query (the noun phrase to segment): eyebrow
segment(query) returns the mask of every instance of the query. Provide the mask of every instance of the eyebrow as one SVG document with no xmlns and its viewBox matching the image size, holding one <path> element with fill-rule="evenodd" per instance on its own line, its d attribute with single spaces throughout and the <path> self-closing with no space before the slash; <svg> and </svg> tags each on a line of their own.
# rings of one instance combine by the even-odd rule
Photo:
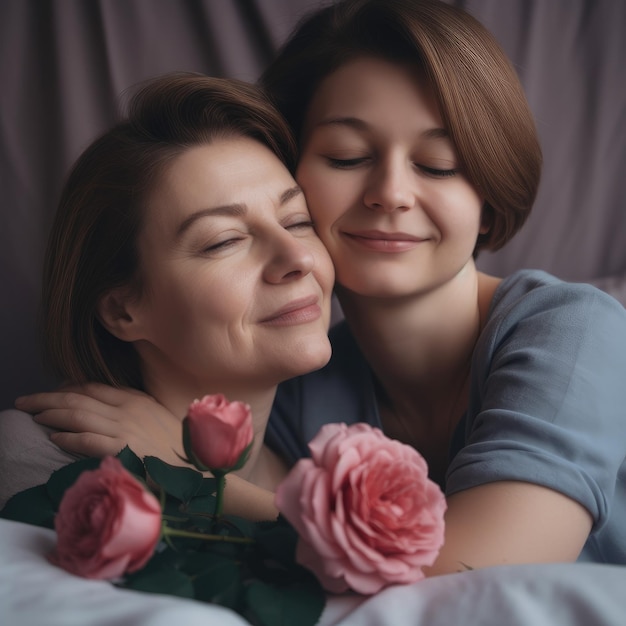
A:
<svg viewBox="0 0 626 626">
<path fill-rule="evenodd" d="M 336 117 L 323 120 L 316 124 L 315 127 L 336 126 L 346 126 L 361 131 L 367 131 L 370 127 L 365 121 L 359 118 L 352 117 L 346 116 L 348 117 Z M 427 140 L 434 139 L 444 139 L 449 140 L 450 136 L 447 130 L 442 127 L 435 127 L 425 131 L 421 134 L 422 138 Z"/>
<path fill-rule="evenodd" d="M 211 216 L 219 216 L 240 217 L 246 214 L 248 210 L 247 204 L 242 203 L 234 203 L 223 205 L 201 209 L 187 217 L 178 227 L 175 236 L 176 239 L 180 238 L 191 226 L 194 223 L 200 219 Z M 304 193 L 298 184 L 283 191 L 279 197 L 279 206 L 284 206 L 292 199 Z"/>
<path fill-rule="evenodd" d="M 279 206 L 283 206 L 289 202 L 293 198 L 303 194 L 302 188 L 298 184 L 292 187 L 285 190 L 281 195 L 279 199 Z"/>
</svg>

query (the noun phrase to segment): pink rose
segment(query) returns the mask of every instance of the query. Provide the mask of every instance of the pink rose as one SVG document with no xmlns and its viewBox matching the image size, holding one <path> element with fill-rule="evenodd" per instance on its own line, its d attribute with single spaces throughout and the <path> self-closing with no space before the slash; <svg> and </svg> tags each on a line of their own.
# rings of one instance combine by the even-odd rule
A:
<svg viewBox="0 0 626 626">
<path fill-rule="evenodd" d="M 348 426 L 343 424 L 328 424 L 323 427 L 309 445 L 313 458 L 300 460 L 279 486 L 275 501 L 278 508 L 299 533 L 296 560 L 316 575 L 326 590 L 338 593 L 351 589 L 362 594 L 373 594 L 388 584 L 409 583 L 421 580 L 424 576 L 421 568 L 434 562 L 443 543 L 446 501 L 438 485 L 428 478 L 426 462 L 416 449 L 388 438 L 380 430 L 363 423 Z"/>
<path fill-rule="evenodd" d="M 55 519 L 55 527 L 57 534 L 57 546 L 50 558 L 51 562 L 76 575 L 96 579 L 111 579 L 141 569 L 151 557 L 159 540 L 161 531 L 161 507 L 155 496 L 151 493 L 126 470 L 117 458 L 105 457 L 97 470 L 83 472 L 72 486 L 65 492 Z"/>
<path fill-rule="evenodd" d="M 238 401 L 230 402 L 221 394 L 204 396 L 201 400 L 195 400 L 189 407 L 185 423 L 190 439 L 191 457 L 194 462 L 199 462 L 203 469 L 220 470 L 232 470 L 242 465 L 245 459 L 240 458 L 252 442 L 254 436 L 250 406 Z"/>
</svg>

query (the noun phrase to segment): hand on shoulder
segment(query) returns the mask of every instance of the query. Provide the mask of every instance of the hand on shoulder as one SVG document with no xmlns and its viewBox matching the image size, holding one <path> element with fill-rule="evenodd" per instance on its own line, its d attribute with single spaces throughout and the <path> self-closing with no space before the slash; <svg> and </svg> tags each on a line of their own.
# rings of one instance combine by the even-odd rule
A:
<svg viewBox="0 0 626 626">
<path fill-rule="evenodd" d="M 116 454 L 127 445 L 139 456 L 154 455 L 169 463 L 178 465 L 182 464 L 176 453 L 182 454 L 182 440 L 181 417 L 175 416 L 152 397 L 142 392 L 128 388 L 117 388 L 97 383 L 66 386 L 56 391 L 33 394 L 16 399 L 16 407 L 34 415 L 37 423 L 56 429 L 51 438 L 59 447 L 71 453 L 97 457 Z"/>
</svg>

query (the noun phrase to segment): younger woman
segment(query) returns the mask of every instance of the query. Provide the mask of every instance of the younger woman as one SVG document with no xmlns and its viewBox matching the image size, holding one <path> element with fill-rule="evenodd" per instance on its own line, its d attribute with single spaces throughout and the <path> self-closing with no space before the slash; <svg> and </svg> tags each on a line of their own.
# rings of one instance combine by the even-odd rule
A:
<svg viewBox="0 0 626 626">
<path fill-rule="evenodd" d="M 305 193 L 318 233 L 336 265 L 337 294 L 347 320 L 331 332 L 334 356 L 328 368 L 285 385 L 277 397 L 268 440 L 277 451 L 292 460 L 306 453 L 305 444 L 324 422 L 366 420 L 418 449 L 427 459 L 432 477 L 444 487 L 448 502 L 445 545 L 430 573 L 455 572 L 461 562 L 476 567 L 494 564 L 582 559 L 626 564 L 626 311 L 619 303 L 592 287 L 565 283 L 540 271 L 521 271 L 504 279 L 479 272 L 474 261 L 480 250 L 501 248 L 521 228 L 531 208 L 539 182 L 541 155 L 532 118 L 514 69 L 490 34 L 467 13 L 435 0 L 346 0 L 314 14 L 291 38 L 261 80 L 300 139 L 300 157 L 296 177 Z"/>
</svg>

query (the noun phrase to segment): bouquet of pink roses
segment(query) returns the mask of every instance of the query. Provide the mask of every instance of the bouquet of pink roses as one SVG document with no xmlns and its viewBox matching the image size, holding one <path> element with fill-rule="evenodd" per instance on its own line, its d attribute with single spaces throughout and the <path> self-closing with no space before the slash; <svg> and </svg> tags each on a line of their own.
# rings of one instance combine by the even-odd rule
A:
<svg viewBox="0 0 626 626">
<path fill-rule="evenodd" d="M 387 585 L 415 582 L 423 577 L 422 567 L 433 563 L 443 542 L 444 497 L 438 487 L 428 479 L 426 463 L 414 449 L 385 437 L 382 432 L 365 424 L 325 426 L 310 444 L 312 458 L 300 460 L 279 487 L 275 501 L 282 515 L 274 522 L 253 522 L 222 514 L 222 498 L 227 474 L 245 465 L 253 437 L 249 406 L 214 395 L 192 403 L 183 424 L 183 443 L 187 462 L 196 468 L 171 466 L 154 457 L 139 459 L 128 447 L 115 458 L 80 460 L 55 472 L 45 484 L 14 495 L 0 516 L 56 529 L 57 544 L 50 561 L 78 576 L 110 580 L 120 587 L 187 597 L 232 608 L 254 624 L 273 625 L 279 613 L 283 624 L 316 624 L 324 607 L 325 591 L 373 593 Z M 213 476 L 207 479 L 201 472 L 209 470 Z"/>
</svg>

